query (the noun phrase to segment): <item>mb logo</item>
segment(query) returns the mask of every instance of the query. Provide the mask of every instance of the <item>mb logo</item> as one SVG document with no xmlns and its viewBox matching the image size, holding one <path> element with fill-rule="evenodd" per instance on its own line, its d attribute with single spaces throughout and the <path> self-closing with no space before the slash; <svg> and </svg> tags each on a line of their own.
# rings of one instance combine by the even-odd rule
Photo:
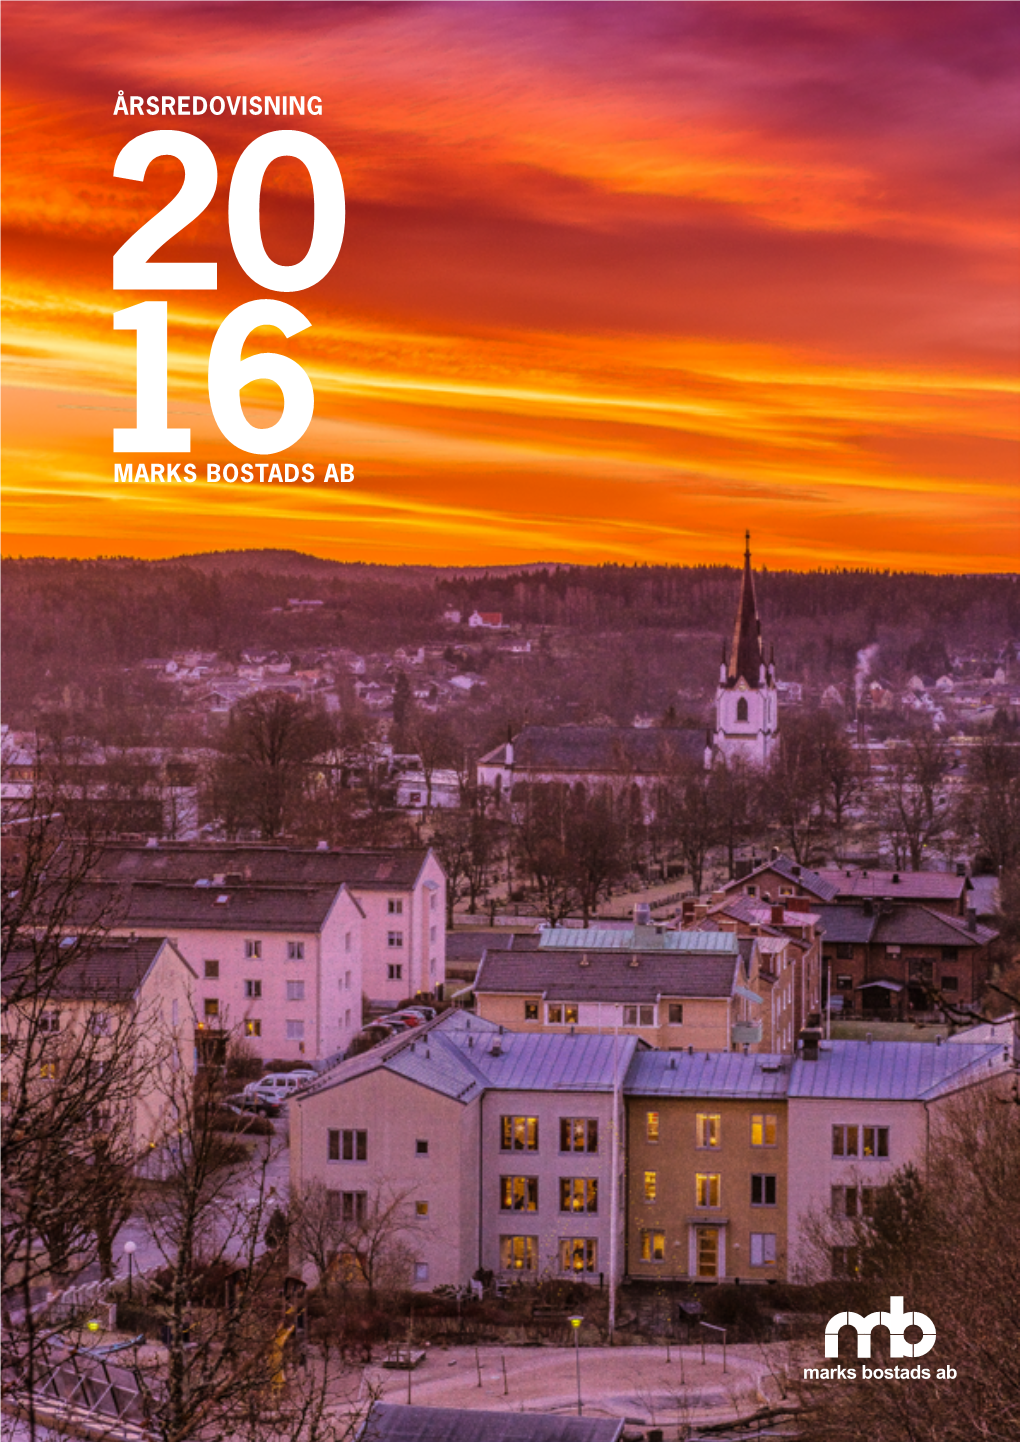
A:
<svg viewBox="0 0 1020 1442">
<path fill-rule="evenodd" d="M 834 1315 L 828 1322 L 825 1329 L 825 1357 L 836 1358 L 839 1354 L 839 1332 L 845 1326 L 853 1326 L 857 1332 L 857 1358 L 871 1358 L 871 1335 L 875 1326 L 887 1326 L 890 1336 L 890 1355 L 894 1358 L 921 1357 L 930 1351 L 936 1341 L 936 1329 L 930 1318 L 920 1312 L 903 1312 L 903 1297 L 892 1296 L 890 1300 L 890 1312 L 873 1312 L 865 1317 L 853 1312 L 845 1312 Z M 905 1330 L 913 1325 L 922 1332 L 921 1340 L 912 1343 L 905 1340 Z"/>
</svg>

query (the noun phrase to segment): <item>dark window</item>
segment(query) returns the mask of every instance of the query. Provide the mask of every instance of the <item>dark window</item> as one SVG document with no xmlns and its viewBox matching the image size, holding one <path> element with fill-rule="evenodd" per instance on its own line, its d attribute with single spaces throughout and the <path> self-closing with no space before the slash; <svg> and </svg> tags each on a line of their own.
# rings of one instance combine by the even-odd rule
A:
<svg viewBox="0 0 1020 1442">
<path fill-rule="evenodd" d="M 416 1139 L 416 1155 L 428 1155 L 429 1149 L 429 1144 L 427 1139 Z"/>
<path fill-rule="evenodd" d="M 679 1025 L 683 1024 L 683 1003 L 669 1003 L 668 1008 L 668 1021 L 670 1025 Z"/>
<path fill-rule="evenodd" d="M 943 974 L 942 979 L 942 989 L 948 991 L 954 991 L 958 990 L 958 979 L 956 976 Z"/>
<path fill-rule="evenodd" d="M 354 1129 L 336 1130 L 328 1131 L 328 1160 L 359 1161 L 367 1161 L 367 1131 Z"/>
<path fill-rule="evenodd" d="M 854 952 L 854 948 L 852 943 L 841 942 L 836 944 L 836 958 L 839 960 L 853 960 Z"/>
<path fill-rule="evenodd" d="M 737 702 L 736 719 L 738 723 L 748 721 L 748 704 L 746 698 L 741 697 Z"/>
<path fill-rule="evenodd" d="M 753 1206 L 776 1206 L 776 1176 L 772 1174 L 751 1174 L 751 1202 Z"/>
<path fill-rule="evenodd" d="M 204 961 L 204 975 L 206 979 L 218 979 L 220 974 L 219 969 L 220 965 L 219 960 L 208 959 Z"/>
<path fill-rule="evenodd" d="M 958 947 L 944 947 L 942 949 L 942 960 L 945 962 L 956 962 L 958 959 Z"/>
</svg>

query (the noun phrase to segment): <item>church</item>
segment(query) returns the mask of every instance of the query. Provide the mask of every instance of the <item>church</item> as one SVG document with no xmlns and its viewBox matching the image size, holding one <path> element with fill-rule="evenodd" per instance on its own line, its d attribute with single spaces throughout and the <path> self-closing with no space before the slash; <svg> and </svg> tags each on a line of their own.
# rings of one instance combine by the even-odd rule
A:
<svg viewBox="0 0 1020 1442">
<path fill-rule="evenodd" d="M 747 532 L 742 580 L 732 638 L 724 648 L 714 707 L 714 726 L 706 732 L 687 728 L 640 729 L 631 727 L 570 725 L 558 726 L 527 725 L 478 761 L 478 782 L 504 801 L 522 801 L 532 785 L 561 785 L 590 792 L 607 787 L 620 794 L 629 789 L 647 817 L 654 813 L 654 790 L 664 779 L 691 765 L 744 764 L 761 769 L 769 766 L 778 745 L 778 701 L 774 658 L 766 663 L 751 566 L 750 536 Z"/>
</svg>

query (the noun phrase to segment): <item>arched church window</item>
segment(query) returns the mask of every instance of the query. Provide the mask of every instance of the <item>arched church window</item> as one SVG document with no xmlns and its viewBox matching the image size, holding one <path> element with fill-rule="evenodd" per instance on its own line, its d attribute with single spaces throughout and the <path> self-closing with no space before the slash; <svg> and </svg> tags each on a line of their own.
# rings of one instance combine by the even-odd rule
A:
<svg viewBox="0 0 1020 1442">
<path fill-rule="evenodd" d="M 736 718 L 738 723 L 748 721 L 748 703 L 746 698 L 742 697 L 738 699 L 737 705 Z"/>
</svg>

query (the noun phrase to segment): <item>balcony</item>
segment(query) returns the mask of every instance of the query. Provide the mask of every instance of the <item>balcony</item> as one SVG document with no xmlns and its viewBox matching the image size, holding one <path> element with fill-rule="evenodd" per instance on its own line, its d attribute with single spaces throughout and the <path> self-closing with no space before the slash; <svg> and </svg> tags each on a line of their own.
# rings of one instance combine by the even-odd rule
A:
<svg viewBox="0 0 1020 1442">
<path fill-rule="evenodd" d="M 755 1045 L 761 1042 L 763 1034 L 763 1029 L 761 1021 L 751 1022 L 744 1021 L 733 1024 L 731 1030 L 732 1042 L 734 1046 Z"/>
</svg>

